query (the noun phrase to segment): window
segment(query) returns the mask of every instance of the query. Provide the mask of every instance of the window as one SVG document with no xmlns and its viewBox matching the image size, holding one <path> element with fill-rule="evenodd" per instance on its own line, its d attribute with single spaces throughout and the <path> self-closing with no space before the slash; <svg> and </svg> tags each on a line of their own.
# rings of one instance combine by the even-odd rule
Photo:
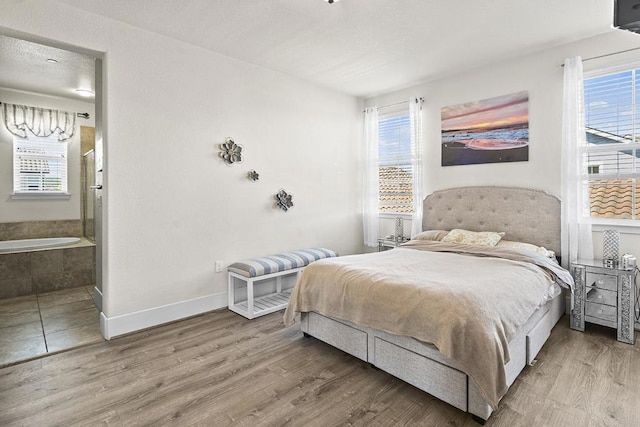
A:
<svg viewBox="0 0 640 427">
<path fill-rule="evenodd" d="M 640 91 L 635 90 L 640 81 L 640 70 L 633 69 L 585 78 L 584 85 L 586 140 L 583 157 L 584 163 L 583 169 L 588 187 L 588 200 L 590 215 L 597 222 L 608 222 L 612 219 L 631 220 L 640 219 L 640 198 L 638 194 L 638 179 L 640 175 L 639 159 L 640 153 L 640 117 L 636 108 L 639 103 Z"/>
<path fill-rule="evenodd" d="M 408 108 L 405 103 L 401 110 L 388 108 L 380 109 L 378 123 L 378 161 L 379 183 L 379 213 L 404 213 L 409 214 L 413 212 L 413 190 L 412 167 L 411 132 L 410 116 Z"/>
<path fill-rule="evenodd" d="M 47 137 L 41 137 L 29 136 L 25 138 L 15 137 L 13 143 L 14 195 L 18 196 L 25 195 L 67 195 L 67 142 L 59 142 L 57 133 Z"/>
</svg>

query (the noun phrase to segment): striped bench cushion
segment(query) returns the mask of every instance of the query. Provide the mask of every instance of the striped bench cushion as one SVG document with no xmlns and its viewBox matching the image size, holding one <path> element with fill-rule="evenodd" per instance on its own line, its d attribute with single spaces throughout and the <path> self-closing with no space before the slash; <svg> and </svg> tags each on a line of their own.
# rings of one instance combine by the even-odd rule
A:
<svg viewBox="0 0 640 427">
<path fill-rule="evenodd" d="M 228 266 L 229 271 L 248 277 L 256 277 L 306 266 L 310 263 L 325 258 L 335 257 L 339 255 L 331 250 L 323 248 L 310 248 L 269 256 L 244 260 L 234 263 Z"/>
</svg>

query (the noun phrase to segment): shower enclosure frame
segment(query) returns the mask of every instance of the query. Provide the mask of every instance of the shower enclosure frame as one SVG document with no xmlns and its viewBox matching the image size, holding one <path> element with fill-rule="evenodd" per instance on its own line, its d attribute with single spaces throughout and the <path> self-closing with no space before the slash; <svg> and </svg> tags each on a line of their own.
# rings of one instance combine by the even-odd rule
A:
<svg viewBox="0 0 640 427">
<path fill-rule="evenodd" d="M 95 150 L 91 149 L 82 155 L 81 179 L 82 183 L 81 215 L 83 234 L 86 238 L 94 243 L 96 242 L 95 218 L 96 198 L 96 190 L 98 187 L 96 184 Z"/>
</svg>

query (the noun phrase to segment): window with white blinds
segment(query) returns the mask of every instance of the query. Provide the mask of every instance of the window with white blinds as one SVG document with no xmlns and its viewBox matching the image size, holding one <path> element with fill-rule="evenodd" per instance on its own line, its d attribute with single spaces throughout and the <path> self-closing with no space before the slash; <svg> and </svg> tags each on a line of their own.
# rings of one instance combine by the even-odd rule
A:
<svg viewBox="0 0 640 427">
<path fill-rule="evenodd" d="M 583 171 L 586 181 L 589 209 L 591 218 L 610 219 L 634 220 L 640 217 L 640 198 L 637 193 L 639 172 L 638 158 L 640 154 L 639 123 L 639 115 L 637 109 L 639 93 L 636 88 L 640 78 L 639 70 L 631 69 L 584 79 L 585 121 L 586 137 L 583 154 Z"/>
<path fill-rule="evenodd" d="M 412 162 L 410 116 L 408 106 L 403 104 L 402 108 L 379 109 L 378 126 L 378 132 L 379 200 L 379 213 L 413 213 L 413 195 Z"/>
<path fill-rule="evenodd" d="M 59 141 L 57 133 L 47 137 L 41 137 L 29 136 L 25 138 L 14 137 L 13 147 L 14 194 L 66 194 L 68 190 L 67 183 L 67 143 Z"/>
</svg>

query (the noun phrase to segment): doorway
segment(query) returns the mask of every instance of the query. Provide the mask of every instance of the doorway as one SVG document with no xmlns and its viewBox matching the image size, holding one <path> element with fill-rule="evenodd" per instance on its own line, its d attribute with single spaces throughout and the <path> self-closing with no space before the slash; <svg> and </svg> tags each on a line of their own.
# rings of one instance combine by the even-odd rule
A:
<svg viewBox="0 0 640 427">
<path fill-rule="evenodd" d="M 102 181 L 102 61 L 99 54 L 81 49 L 75 51 L 0 34 L 0 72 L 3 76 L 0 88 L 0 103 L 27 105 L 46 109 L 70 111 L 77 115 L 76 136 L 68 142 L 68 163 L 69 194 L 66 199 L 50 200 L 16 200 L 4 193 L 0 199 L 7 200 L 0 213 L 0 240 L 18 240 L 62 234 L 81 238 L 80 242 L 56 248 L 40 248 L 29 251 L 18 249 L 0 254 L 0 264 L 8 273 L 0 279 L 0 367 L 103 340 L 100 330 L 100 312 L 102 308 L 102 237 L 101 210 L 102 192 L 97 183 Z M 0 132 L 0 169 L 14 170 L 13 136 Z M 10 194 L 11 183 L 0 183 L 0 192 Z M 81 90 L 96 97 L 79 98 Z M 81 144 L 81 134 L 85 134 L 84 144 Z M 5 175 L 0 180 L 12 180 Z"/>
</svg>

